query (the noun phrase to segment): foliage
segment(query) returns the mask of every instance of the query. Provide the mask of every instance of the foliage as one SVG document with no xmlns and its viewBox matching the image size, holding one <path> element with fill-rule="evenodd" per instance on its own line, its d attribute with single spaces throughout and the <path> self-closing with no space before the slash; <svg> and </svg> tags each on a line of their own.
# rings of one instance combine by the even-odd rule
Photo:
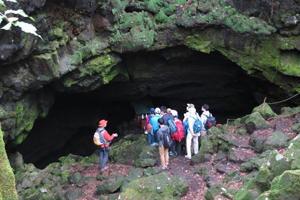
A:
<svg viewBox="0 0 300 200">
<path fill-rule="evenodd" d="M 0 24 L 1 24 L 3 20 L 7 22 L 7 24 L 3 27 L 0 29 L 9 30 L 10 30 L 12 26 L 15 26 L 21 28 L 22 31 L 28 33 L 32 34 L 36 36 L 37 36 L 43 40 L 41 36 L 35 32 L 38 30 L 31 24 L 21 21 L 20 22 L 18 17 L 10 16 L 13 15 L 19 15 L 22 17 L 28 18 L 32 20 L 32 21 L 36 21 L 31 17 L 29 16 L 21 9 L 15 10 L 7 9 L 4 13 L 0 12 Z M 2 1 L 4 0 L 0 0 L 0 6 L 2 6 L 6 7 L 5 3 Z M 5 0 L 7 1 L 15 3 L 19 3 L 15 0 Z"/>
</svg>

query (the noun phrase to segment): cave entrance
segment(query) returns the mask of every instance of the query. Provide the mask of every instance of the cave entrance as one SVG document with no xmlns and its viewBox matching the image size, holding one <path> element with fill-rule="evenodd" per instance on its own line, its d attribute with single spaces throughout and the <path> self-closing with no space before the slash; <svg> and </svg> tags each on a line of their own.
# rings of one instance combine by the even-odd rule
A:
<svg viewBox="0 0 300 200">
<path fill-rule="evenodd" d="M 121 136 L 130 133 L 130 129 L 139 129 L 143 133 L 139 126 L 134 119 L 139 112 L 141 108 L 147 111 L 152 107 L 159 107 L 163 105 L 177 110 L 181 119 L 188 103 L 194 103 L 199 113 L 204 102 L 210 105 L 210 110 L 217 119 L 218 123 L 224 124 L 228 118 L 234 119 L 250 113 L 253 108 L 263 102 L 265 96 L 277 98 L 270 93 L 281 95 L 281 91 L 278 87 L 261 79 L 258 73 L 255 78 L 247 75 L 241 68 L 218 53 L 206 54 L 192 51 L 184 47 L 177 47 L 154 52 L 139 52 L 121 55 L 123 61 L 117 65 L 128 73 L 128 79 L 118 76 L 108 84 L 94 91 L 83 93 L 59 93 L 54 104 L 51 108 L 47 117 L 36 121 L 32 130 L 23 143 L 17 147 L 26 163 L 32 163 L 39 168 L 43 168 L 57 159 L 70 153 L 85 156 L 90 155 L 97 149 L 91 140 L 100 119 L 108 120 L 107 129 L 109 133 L 118 132 Z"/>
</svg>

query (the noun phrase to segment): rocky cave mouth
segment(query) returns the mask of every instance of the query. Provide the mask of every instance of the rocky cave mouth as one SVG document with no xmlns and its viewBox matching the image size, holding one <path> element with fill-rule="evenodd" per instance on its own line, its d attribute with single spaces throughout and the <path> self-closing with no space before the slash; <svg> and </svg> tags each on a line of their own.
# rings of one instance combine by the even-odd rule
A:
<svg viewBox="0 0 300 200">
<path fill-rule="evenodd" d="M 259 73 L 254 77 L 247 75 L 241 68 L 218 53 L 205 54 L 188 50 L 182 47 L 152 52 L 139 52 L 121 55 L 122 62 L 117 65 L 129 73 L 130 82 L 122 82 L 118 76 L 111 82 L 94 91 L 73 93 L 67 92 L 56 94 L 55 102 L 45 118 L 36 120 L 33 128 L 23 143 L 10 151 L 19 151 L 23 156 L 25 163 L 32 163 L 39 168 L 44 168 L 50 163 L 57 161 L 61 156 L 65 156 L 70 153 L 83 156 L 89 156 L 97 149 L 91 140 L 99 120 L 105 119 L 109 121 L 107 129 L 109 133 L 118 132 L 121 137 L 132 131 L 139 134 L 144 132 L 133 121 L 137 114 L 144 113 L 152 107 L 159 107 L 163 105 L 178 110 L 181 120 L 186 107 L 186 103 L 194 103 L 199 113 L 203 103 L 208 103 L 211 107 L 210 111 L 216 116 L 218 123 L 225 124 L 227 119 L 234 119 L 249 114 L 254 107 L 262 103 L 265 96 L 276 101 L 283 92 L 279 87 L 259 78 Z M 143 75 L 146 71 L 149 78 Z M 46 87 L 53 88 L 53 84 Z M 130 127 L 136 125 L 135 129 Z"/>
</svg>

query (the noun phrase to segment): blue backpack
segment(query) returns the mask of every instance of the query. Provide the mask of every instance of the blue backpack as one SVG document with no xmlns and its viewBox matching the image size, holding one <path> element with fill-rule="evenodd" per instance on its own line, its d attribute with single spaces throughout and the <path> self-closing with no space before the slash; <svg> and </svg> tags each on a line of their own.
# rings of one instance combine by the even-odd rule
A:
<svg viewBox="0 0 300 200">
<path fill-rule="evenodd" d="M 202 129 L 202 121 L 197 117 L 196 119 L 193 117 L 195 120 L 193 127 L 194 134 L 195 133 L 199 133 Z"/>
<path fill-rule="evenodd" d="M 184 126 L 183 130 L 184 132 L 184 136 L 188 135 L 187 134 L 187 130 L 189 127 L 188 120 L 185 120 L 183 123 L 183 128 Z"/>
<path fill-rule="evenodd" d="M 175 124 L 174 120 L 170 119 L 168 120 L 168 124 L 170 128 L 172 134 L 176 132 L 177 132 L 177 128 Z"/>
</svg>

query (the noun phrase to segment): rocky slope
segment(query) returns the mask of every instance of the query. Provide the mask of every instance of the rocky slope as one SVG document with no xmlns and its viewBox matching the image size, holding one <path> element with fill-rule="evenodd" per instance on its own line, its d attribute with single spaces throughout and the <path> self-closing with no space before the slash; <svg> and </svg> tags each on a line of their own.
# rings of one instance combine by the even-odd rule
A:
<svg viewBox="0 0 300 200">
<path fill-rule="evenodd" d="M 159 162 L 158 147 L 148 145 L 142 134 L 130 134 L 110 148 L 110 157 L 109 170 L 102 173 L 98 165 L 99 157 L 95 155 L 88 157 L 83 157 L 72 155 L 60 158 L 60 162 L 51 164 L 43 170 L 38 170 L 32 165 L 22 164 L 22 155 L 17 155 L 10 161 L 17 170 L 16 179 L 19 199 L 124 199 L 213 199 L 288 199 L 295 200 L 299 198 L 300 192 L 298 187 L 300 179 L 299 150 L 299 126 L 300 108 L 290 108 L 286 107 L 282 109 L 282 114 L 276 115 L 266 103 L 254 109 L 252 113 L 219 128 L 212 127 L 205 136 L 201 136 L 201 144 L 199 153 L 193 156 L 191 160 L 186 159 L 183 154 L 177 157 L 171 156 L 170 166 L 166 171 L 162 170 L 157 166 Z"/>
</svg>

